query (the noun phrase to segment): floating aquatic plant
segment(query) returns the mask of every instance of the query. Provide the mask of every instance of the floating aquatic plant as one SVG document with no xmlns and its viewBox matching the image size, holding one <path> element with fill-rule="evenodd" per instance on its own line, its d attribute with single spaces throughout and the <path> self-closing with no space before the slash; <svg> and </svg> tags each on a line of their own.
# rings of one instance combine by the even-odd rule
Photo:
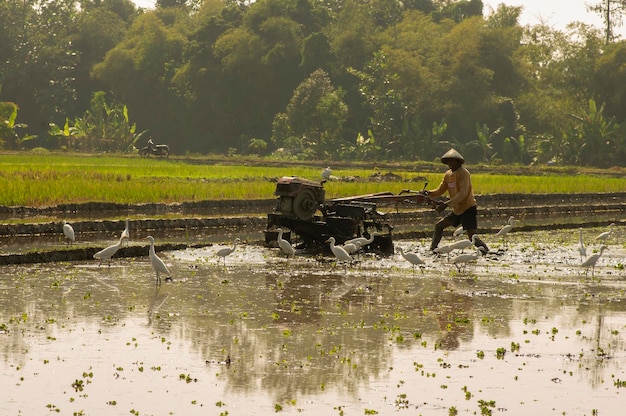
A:
<svg viewBox="0 0 626 416">
<path fill-rule="evenodd" d="M 76 379 L 71 385 L 74 389 L 77 392 L 81 391 L 82 392 L 84 388 L 84 385 L 83 380 Z"/>
<path fill-rule="evenodd" d="M 497 359 L 504 359 L 506 353 L 506 349 L 503 347 L 498 347 L 496 351 L 496 355 Z"/>
<path fill-rule="evenodd" d="M 626 388 L 626 380 L 622 380 L 618 379 L 614 381 L 614 386 L 620 388 Z"/>
<path fill-rule="evenodd" d="M 179 379 L 184 381 L 188 384 L 192 382 L 196 382 L 198 381 L 197 378 L 193 378 L 188 374 L 181 373 L 179 376 Z"/>
<path fill-rule="evenodd" d="M 482 399 L 478 401 L 479 407 L 481 410 L 481 415 L 492 415 L 492 408 L 495 408 L 495 402 L 494 400 L 488 401 L 482 400 Z"/>
</svg>

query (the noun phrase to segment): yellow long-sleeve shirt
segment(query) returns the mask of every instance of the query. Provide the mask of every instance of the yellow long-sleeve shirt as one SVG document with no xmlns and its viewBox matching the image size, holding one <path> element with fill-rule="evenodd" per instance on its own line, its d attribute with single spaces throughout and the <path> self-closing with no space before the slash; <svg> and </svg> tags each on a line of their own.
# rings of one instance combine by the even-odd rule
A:
<svg viewBox="0 0 626 416">
<path fill-rule="evenodd" d="M 441 196 L 447 191 L 450 197 L 448 204 L 452 209 L 453 213 L 457 215 L 461 214 L 469 208 L 476 205 L 476 201 L 473 192 L 470 174 L 468 170 L 462 166 L 453 171 L 449 169 L 445 173 L 441 183 L 437 189 L 429 191 L 429 196 L 434 197 Z"/>
</svg>

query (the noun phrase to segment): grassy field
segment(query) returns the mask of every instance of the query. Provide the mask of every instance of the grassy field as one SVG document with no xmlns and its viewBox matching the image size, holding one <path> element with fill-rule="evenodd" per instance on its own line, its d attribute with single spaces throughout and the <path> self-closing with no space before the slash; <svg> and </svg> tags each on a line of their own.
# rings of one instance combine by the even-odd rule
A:
<svg viewBox="0 0 626 416">
<path fill-rule="evenodd" d="M 276 179 L 282 176 L 297 176 L 316 181 L 320 179 L 321 165 L 287 162 L 235 159 L 161 159 L 115 156 L 16 153 L 0 155 L 0 206 L 49 206 L 64 203 L 101 202 L 128 203 L 167 203 L 212 200 L 266 199 L 273 198 Z M 484 167 L 467 165 L 471 172 L 476 194 L 518 193 L 563 193 L 618 192 L 626 190 L 626 175 L 620 175 L 613 171 L 601 172 L 585 172 L 573 168 L 557 170 L 519 168 L 515 173 L 508 166 L 491 170 Z M 344 178 L 350 177 L 367 179 L 377 170 L 384 174 L 390 172 L 400 176 L 401 180 L 389 182 L 355 181 L 330 181 L 325 184 L 327 198 L 331 198 L 385 191 L 399 192 L 404 189 L 422 189 L 425 181 L 429 182 L 428 188 L 434 188 L 439 182 L 446 167 L 440 164 L 404 165 L 343 165 L 333 168 L 333 175 Z"/>
</svg>

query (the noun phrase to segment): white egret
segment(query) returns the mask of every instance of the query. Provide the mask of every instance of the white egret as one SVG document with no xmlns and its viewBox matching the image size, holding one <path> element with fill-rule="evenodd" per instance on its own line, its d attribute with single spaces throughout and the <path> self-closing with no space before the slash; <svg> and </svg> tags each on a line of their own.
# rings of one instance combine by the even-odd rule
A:
<svg viewBox="0 0 626 416">
<path fill-rule="evenodd" d="M 417 253 L 413 252 L 404 252 L 401 246 L 398 249 L 403 258 L 411 264 L 414 270 L 416 265 L 422 265 L 426 263 L 421 259 Z"/>
<path fill-rule="evenodd" d="M 217 256 L 223 258 L 224 266 L 225 268 L 225 258 L 229 255 L 235 251 L 236 247 L 241 241 L 239 238 L 236 238 L 233 243 L 233 247 L 227 247 L 219 249 L 216 253 Z"/>
<path fill-rule="evenodd" d="M 295 254 L 295 249 L 287 239 L 286 241 L 283 237 L 283 232 L 282 228 L 278 228 L 278 235 L 277 240 L 278 244 L 281 249 L 287 256 L 287 257 L 296 255 Z"/>
<path fill-rule="evenodd" d="M 583 241 L 583 230 L 581 226 L 579 229 L 579 245 L 578 249 L 577 249 L 581 257 L 581 262 L 582 262 L 584 257 L 586 257 L 586 248 Z"/>
<path fill-rule="evenodd" d="M 475 244 L 475 238 L 477 238 L 477 234 L 474 234 L 471 239 L 466 239 L 462 240 L 449 244 L 451 251 L 456 250 L 463 250 L 470 247 Z"/>
<path fill-rule="evenodd" d="M 457 238 L 461 236 L 465 233 L 465 231 L 462 225 L 455 229 L 455 230 L 453 233 L 453 237 Z"/>
<path fill-rule="evenodd" d="M 595 266 L 603 253 L 607 248 L 607 246 L 603 245 L 600 248 L 599 252 L 589 256 L 580 266 L 585 268 L 585 275 L 586 277 L 589 270 L 590 267 L 592 270 L 592 277 L 594 276 L 595 270 Z"/>
<path fill-rule="evenodd" d="M 365 247 L 374 242 L 375 237 L 379 233 L 375 231 L 371 233 L 369 238 L 361 236 L 345 241 L 343 245 L 344 249 L 350 254 L 358 253 L 362 247 Z"/>
<path fill-rule="evenodd" d="M 353 261 L 353 259 L 350 255 L 343 247 L 335 245 L 335 241 L 336 241 L 334 237 L 331 237 L 326 240 L 327 243 L 330 243 L 330 247 L 332 252 L 337 259 L 337 260 L 351 262 Z"/>
<path fill-rule="evenodd" d="M 115 244 L 107 247 L 99 251 L 93 255 L 93 258 L 101 260 L 100 261 L 99 265 L 101 265 L 103 261 L 108 261 L 110 267 L 111 263 L 112 256 L 116 254 L 121 247 L 125 237 L 121 237 L 119 241 Z"/>
<path fill-rule="evenodd" d="M 506 245 L 506 236 L 512 229 L 516 221 L 511 215 L 508 220 L 508 224 L 504 226 L 497 232 L 496 237 L 502 237 L 504 245 Z"/>
<path fill-rule="evenodd" d="M 330 179 L 332 175 L 332 171 L 330 167 L 327 167 L 321 171 L 321 176 L 325 182 L 326 181 L 330 180 Z"/>
<path fill-rule="evenodd" d="M 72 226 L 64 220 L 63 223 L 63 232 L 65 236 L 65 238 L 69 244 L 70 246 L 75 240 L 75 232 Z"/>
<path fill-rule="evenodd" d="M 129 226 L 129 221 L 128 217 L 125 221 L 125 228 L 122 233 L 121 235 L 121 239 L 123 239 L 126 244 L 127 247 L 130 239 Z"/>
<path fill-rule="evenodd" d="M 470 262 L 476 261 L 477 259 L 481 257 L 481 252 L 480 248 L 476 247 L 476 251 L 474 253 L 470 254 L 460 254 L 452 259 L 451 261 L 457 268 L 460 271 L 461 268 L 460 265 L 464 265 Z"/>
<path fill-rule="evenodd" d="M 166 281 L 172 279 L 171 274 L 168 269 L 164 262 L 157 256 L 155 250 L 154 245 L 155 239 L 151 236 L 147 236 L 145 239 L 149 240 L 150 244 L 149 255 L 151 262 L 156 274 L 156 283 L 161 284 L 160 273 L 168 274 L 167 275 Z"/>
<path fill-rule="evenodd" d="M 369 238 L 363 237 L 358 237 L 348 240 L 344 242 L 344 246 L 347 244 L 359 244 L 359 248 L 364 247 L 370 244 L 374 241 L 375 237 L 379 233 L 375 231 L 371 233 Z"/>
<path fill-rule="evenodd" d="M 602 243 L 603 244 L 607 244 L 606 243 L 610 237 L 612 232 L 612 228 L 616 225 L 615 223 L 611 223 L 609 226 L 609 230 L 598 235 L 595 239 L 601 241 Z"/>
<path fill-rule="evenodd" d="M 450 251 L 451 253 L 454 249 L 454 248 L 451 243 L 450 245 L 447 245 L 435 248 L 433 251 L 434 252 L 438 254 L 447 254 L 447 256 L 449 260 Z"/>
<path fill-rule="evenodd" d="M 349 254 L 353 254 L 358 252 L 360 249 L 360 243 L 358 242 L 345 242 L 341 247 Z"/>
</svg>

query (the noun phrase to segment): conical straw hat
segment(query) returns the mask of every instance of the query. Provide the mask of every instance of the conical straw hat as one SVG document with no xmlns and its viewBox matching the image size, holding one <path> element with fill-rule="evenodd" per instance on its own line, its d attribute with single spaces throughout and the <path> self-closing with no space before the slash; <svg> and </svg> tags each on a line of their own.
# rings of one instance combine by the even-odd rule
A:
<svg viewBox="0 0 626 416">
<path fill-rule="evenodd" d="M 444 154 L 441 158 L 441 162 L 445 164 L 447 164 L 449 159 L 456 159 L 460 161 L 462 165 L 465 161 L 463 157 L 459 152 L 452 148 Z"/>
</svg>

